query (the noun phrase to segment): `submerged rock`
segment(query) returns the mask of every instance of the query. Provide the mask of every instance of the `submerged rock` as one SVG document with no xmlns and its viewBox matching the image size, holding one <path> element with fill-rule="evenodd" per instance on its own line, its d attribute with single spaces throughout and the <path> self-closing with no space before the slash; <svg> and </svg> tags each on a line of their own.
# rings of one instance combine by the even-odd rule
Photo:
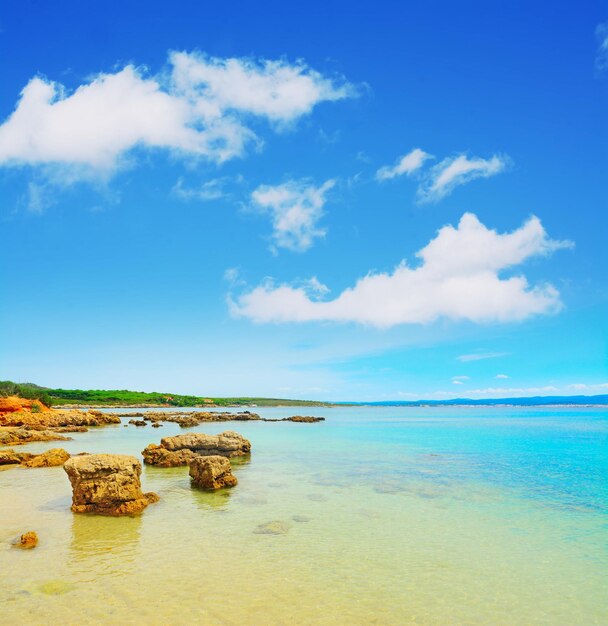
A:
<svg viewBox="0 0 608 626">
<path fill-rule="evenodd" d="M 259 525 L 253 532 L 256 534 L 285 535 L 290 529 L 290 525 L 286 522 L 282 521 L 272 521 Z"/>
<path fill-rule="evenodd" d="M 23 534 L 22 534 L 19 540 L 15 545 L 22 549 L 31 549 L 36 547 L 38 543 L 38 537 L 36 532 L 32 531 L 29 531 Z"/>
<path fill-rule="evenodd" d="M 209 435 L 202 433 L 190 433 L 161 439 L 160 445 L 150 444 L 142 452 L 146 464 L 155 465 L 163 467 L 171 467 L 190 464 L 196 458 L 200 456 L 221 456 L 229 458 L 248 455 L 251 449 L 251 443 L 239 434 L 232 431 L 226 431 L 218 435 Z"/>
<path fill-rule="evenodd" d="M 195 486 L 205 489 L 212 490 L 236 486 L 238 481 L 232 473 L 231 466 L 229 459 L 223 456 L 215 455 L 210 456 L 197 456 L 191 461 L 189 473 Z"/>
<path fill-rule="evenodd" d="M 160 498 L 154 493 L 142 493 L 140 480 L 141 464 L 135 457 L 124 455 L 92 454 L 83 456 L 73 457 L 65 463 L 64 467 L 73 489 L 72 504 L 72 511 L 78 513 L 92 513 L 115 516 L 139 514 L 149 505 Z"/>
<path fill-rule="evenodd" d="M 32 468 L 41 467 L 48 467 L 61 466 L 70 458 L 70 454 L 62 448 L 53 448 L 41 454 L 33 456 L 33 458 L 21 462 L 23 466 Z"/>
</svg>

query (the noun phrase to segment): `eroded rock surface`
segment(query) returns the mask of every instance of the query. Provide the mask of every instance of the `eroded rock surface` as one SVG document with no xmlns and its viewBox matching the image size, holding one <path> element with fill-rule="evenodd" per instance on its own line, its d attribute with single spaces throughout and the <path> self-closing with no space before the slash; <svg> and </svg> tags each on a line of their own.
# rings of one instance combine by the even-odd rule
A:
<svg viewBox="0 0 608 626">
<path fill-rule="evenodd" d="M 236 478 L 232 473 L 231 466 L 229 459 L 223 456 L 214 455 L 212 456 L 197 456 L 191 461 L 189 473 L 193 483 L 198 487 L 209 490 L 215 490 L 230 487 L 234 487 L 238 482 Z"/>
<path fill-rule="evenodd" d="M 38 543 L 38 537 L 36 532 L 32 531 L 29 531 L 23 534 L 22 534 L 19 540 L 15 545 L 22 549 L 31 549 L 36 547 Z"/>
<path fill-rule="evenodd" d="M 77 410 L 48 409 L 40 412 L 17 411 L 0 414 L 0 426 L 15 426 L 22 427 L 32 430 L 52 430 L 59 428 L 65 431 L 73 428 L 79 432 L 82 427 L 97 426 L 120 423 L 120 419 L 117 415 L 96 410 L 83 411 Z"/>
<path fill-rule="evenodd" d="M 64 441 L 71 440 L 71 438 L 60 435 L 55 432 L 44 430 L 29 430 L 25 428 L 13 427 L 4 428 L 0 427 L 0 446 L 8 446 L 26 444 L 26 443 L 42 441 Z"/>
<path fill-rule="evenodd" d="M 30 453 L 17 452 L 10 448 L 6 449 L 0 450 L 0 466 L 7 465 L 18 465 L 25 461 L 27 461 L 34 457 L 34 455 Z"/>
<path fill-rule="evenodd" d="M 155 493 L 142 493 L 140 480 L 141 464 L 135 457 L 125 455 L 93 454 L 83 456 L 73 457 L 65 463 L 64 467 L 73 489 L 72 510 L 77 513 L 92 513 L 115 516 L 139 514 L 150 504 L 159 500 Z"/>
<path fill-rule="evenodd" d="M 61 448 L 53 448 L 41 454 L 33 456 L 31 459 L 25 460 L 21 463 L 24 467 L 36 468 L 39 467 L 50 467 L 61 466 L 70 458 L 70 454 L 65 450 Z"/>
<path fill-rule="evenodd" d="M 238 433 L 231 431 L 226 431 L 218 435 L 209 435 L 202 433 L 189 433 L 161 439 L 160 445 L 151 444 L 142 451 L 145 463 L 165 467 L 170 467 L 190 464 L 198 456 L 211 456 L 216 455 L 231 458 L 250 454 L 251 446 L 250 442 Z"/>
</svg>

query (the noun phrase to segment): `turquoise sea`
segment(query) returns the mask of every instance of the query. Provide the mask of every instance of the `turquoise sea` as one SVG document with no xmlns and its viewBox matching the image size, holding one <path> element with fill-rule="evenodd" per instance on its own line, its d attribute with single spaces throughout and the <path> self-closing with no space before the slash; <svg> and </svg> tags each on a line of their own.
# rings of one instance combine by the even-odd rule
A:
<svg viewBox="0 0 608 626">
<path fill-rule="evenodd" d="M 189 430 L 212 433 L 235 429 L 253 442 L 251 460 L 233 463 L 240 484 L 232 490 L 210 494 L 190 488 L 187 468 L 143 468 L 144 489 L 157 492 L 162 499 L 137 518 L 77 517 L 70 512 L 71 489 L 63 468 L 11 469 L 0 472 L 0 624 L 231 624 L 262 625 L 522 624 L 573 625 L 608 624 L 608 410 L 604 408 L 455 408 L 339 407 L 306 411 L 328 419 L 318 424 L 236 422 L 206 424 L 188 430 L 169 423 L 160 429 L 113 426 L 73 434 L 74 441 L 24 446 L 23 450 L 40 451 L 61 445 L 71 452 L 111 452 L 137 455 L 148 443 Z M 26 530 L 36 530 L 40 546 L 28 552 L 12 548 L 9 542 Z M 301 408 L 256 409 L 263 417 L 283 417 L 303 412 Z M 282 534 L 259 534 L 253 531 L 269 521 L 281 522 Z"/>
</svg>

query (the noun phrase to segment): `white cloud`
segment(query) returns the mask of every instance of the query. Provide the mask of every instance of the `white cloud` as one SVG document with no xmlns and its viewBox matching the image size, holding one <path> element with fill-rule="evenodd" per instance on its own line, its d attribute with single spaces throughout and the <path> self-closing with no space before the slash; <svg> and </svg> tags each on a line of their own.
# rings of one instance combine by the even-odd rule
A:
<svg viewBox="0 0 608 626">
<path fill-rule="evenodd" d="M 324 77 L 301 62 L 290 64 L 285 61 L 214 58 L 195 53 L 174 52 L 169 55 L 170 69 L 157 77 L 148 77 L 143 69 L 130 65 L 114 73 L 100 74 L 70 93 L 60 84 L 37 77 L 30 80 L 23 90 L 14 112 L 0 127 L 0 165 L 51 165 L 70 168 L 71 176 L 110 175 L 133 148 L 161 149 L 220 162 L 243 155 L 248 145 L 261 142 L 251 127 L 256 118 L 267 120 L 279 128 L 292 123 L 310 112 L 320 102 L 337 100 L 355 95 L 354 87 L 343 81 L 337 82 Z"/>
<path fill-rule="evenodd" d="M 464 381 L 470 380 L 470 377 L 465 375 L 461 375 L 459 376 L 453 376 L 452 379 L 453 384 L 464 384 Z"/>
<path fill-rule="evenodd" d="M 456 357 L 458 361 L 465 362 L 477 361 L 481 360 L 497 358 L 506 356 L 510 353 L 502 352 L 480 352 L 478 353 L 466 354 Z"/>
<path fill-rule="evenodd" d="M 453 379 L 452 382 L 453 384 L 458 385 L 462 385 L 465 383 L 462 381 L 457 379 Z"/>
<path fill-rule="evenodd" d="M 598 41 L 598 47 L 596 59 L 596 68 L 600 71 L 608 69 L 608 21 L 599 25 L 596 29 L 596 34 Z"/>
<path fill-rule="evenodd" d="M 172 189 L 172 193 L 179 198 L 186 201 L 193 200 L 199 200 L 204 202 L 211 201 L 227 197 L 231 194 L 226 190 L 226 186 L 230 184 L 240 184 L 244 181 L 240 175 L 234 178 L 226 177 L 217 178 L 209 180 L 197 186 L 190 187 L 186 186 L 184 179 L 180 177 Z"/>
<path fill-rule="evenodd" d="M 494 377 L 497 379 L 508 379 L 509 377 L 508 375 L 502 374 L 498 374 Z"/>
<path fill-rule="evenodd" d="M 510 161 L 508 157 L 495 155 L 488 159 L 476 157 L 469 159 L 465 154 L 454 157 L 448 157 L 430 169 L 421 183 L 417 191 L 418 201 L 422 203 L 435 202 L 450 194 L 456 187 L 478 178 L 486 178 L 504 171 Z"/>
<path fill-rule="evenodd" d="M 42 183 L 31 182 L 28 183 L 27 190 L 23 198 L 23 202 L 27 210 L 32 213 L 40 215 L 45 212 L 45 210 L 56 203 L 49 185 Z"/>
<path fill-rule="evenodd" d="M 600 393 L 608 391 L 608 382 L 603 383 L 596 383 L 592 384 L 580 383 L 575 383 L 567 385 L 567 389 L 572 391 L 583 392 L 598 392 Z"/>
<path fill-rule="evenodd" d="M 280 185 L 275 186 L 263 185 L 257 188 L 251 195 L 252 204 L 258 212 L 270 214 L 273 227 L 272 237 L 275 246 L 299 252 L 309 249 L 313 244 L 315 239 L 325 237 L 326 231 L 317 225 L 323 214 L 323 208 L 326 201 L 326 194 L 335 184 L 335 180 L 329 180 L 319 187 L 314 186 L 306 180 L 291 180 Z"/>
<path fill-rule="evenodd" d="M 332 300 L 312 300 L 304 289 L 284 284 L 276 287 L 270 280 L 230 302 L 233 314 L 247 317 L 257 322 L 292 322 L 325 321 L 354 322 L 382 327 L 408 323 L 428 323 L 440 318 L 478 322 L 509 322 L 523 320 L 532 315 L 554 313 L 562 307 L 558 291 L 550 284 L 530 286 L 523 275 L 503 277 L 504 271 L 536 255 L 547 255 L 557 249 L 571 246 L 571 242 L 562 242 L 549 239 L 539 219 L 532 217 L 512 233 L 500 234 L 484 226 L 474 214 L 463 214 L 457 229 L 450 225 L 443 227 L 429 244 L 416 254 L 421 263 L 412 269 L 404 260 L 390 273 L 369 274 Z M 473 360 L 480 356 L 463 355 L 462 360 Z"/>
<path fill-rule="evenodd" d="M 376 175 L 376 179 L 380 181 L 388 180 L 405 174 L 409 176 L 420 169 L 426 160 L 433 156 L 418 148 L 417 148 L 400 158 L 394 166 L 384 166 L 377 170 Z"/>
<path fill-rule="evenodd" d="M 501 397 L 501 396 L 524 395 L 541 395 L 555 393 L 559 393 L 560 390 L 556 387 L 551 385 L 540 387 L 514 388 L 494 388 L 490 387 L 482 389 L 475 389 L 467 391 L 467 395 L 471 395 L 483 397 L 494 396 Z"/>
</svg>

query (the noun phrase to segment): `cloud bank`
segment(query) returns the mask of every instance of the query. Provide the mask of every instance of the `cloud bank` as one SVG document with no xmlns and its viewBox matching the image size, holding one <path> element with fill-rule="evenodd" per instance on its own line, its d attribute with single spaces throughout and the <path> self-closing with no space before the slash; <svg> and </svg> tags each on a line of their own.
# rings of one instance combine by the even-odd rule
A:
<svg viewBox="0 0 608 626">
<path fill-rule="evenodd" d="M 70 93 L 61 84 L 38 77 L 32 78 L 22 91 L 14 113 L 0 126 L 0 165 L 59 165 L 90 174 L 111 174 L 127 153 L 136 147 L 169 150 L 178 154 L 205 158 L 219 163 L 244 154 L 249 144 L 261 142 L 252 127 L 256 120 L 264 120 L 279 130 L 295 122 L 321 102 L 338 100 L 356 95 L 353 86 L 341 79 L 337 81 L 325 77 L 302 62 L 291 64 L 281 61 L 210 57 L 197 53 L 171 52 L 168 70 L 157 77 L 148 77 L 144 69 L 129 65 L 114 73 L 99 74 Z"/>
<path fill-rule="evenodd" d="M 531 286 L 523 275 L 501 277 L 503 271 L 518 265 L 533 256 L 546 255 L 561 248 L 570 247 L 571 243 L 549 239 L 539 219 L 533 216 L 519 228 L 510 233 L 501 234 L 487 228 L 473 214 L 465 213 L 456 228 L 450 225 L 441 228 L 434 239 L 416 255 L 420 261 L 418 267 L 410 267 L 404 260 L 390 273 L 370 273 L 332 300 L 322 299 L 305 288 L 286 285 L 275 286 L 271 280 L 229 302 L 233 314 L 261 323 L 307 322 L 316 321 L 353 322 L 385 328 L 401 324 L 428 323 L 440 318 L 478 322 L 510 322 L 523 320 L 531 316 L 556 312 L 562 307 L 558 291 L 550 284 Z"/>
<path fill-rule="evenodd" d="M 417 190 L 417 198 L 420 203 L 429 203 L 436 202 L 448 195 L 457 187 L 478 178 L 485 178 L 493 176 L 505 170 L 510 161 L 508 157 L 495 155 L 488 159 L 474 157 L 469 159 L 466 155 L 462 154 L 458 156 L 446 158 L 429 170 Z"/>
<path fill-rule="evenodd" d="M 335 184 L 335 180 L 328 180 L 322 186 L 317 187 L 304 180 L 291 180 L 283 184 L 275 186 L 263 185 L 258 187 L 251 195 L 252 206 L 258 212 L 270 215 L 273 228 L 272 239 L 275 246 L 302 253 L 313 245 L 315 239 L 324 237 L 326 233 L 325 229 L 319 227 L 318 223 L 323 215 L 323 210 L 326 200 L 326 194 Z"/>
<path fill-rule="evenodd" d="M 432 158 L 431 155 L 418 148 L 417 148 L 398 159 L 397 163 L 393 166 L 384 166 L 377 170 L 376 175 L 376 180 L 383 181 L 391 179 L 404 175 L 410 175 L 419 170 L 427 159 Z"/>
</svg>

